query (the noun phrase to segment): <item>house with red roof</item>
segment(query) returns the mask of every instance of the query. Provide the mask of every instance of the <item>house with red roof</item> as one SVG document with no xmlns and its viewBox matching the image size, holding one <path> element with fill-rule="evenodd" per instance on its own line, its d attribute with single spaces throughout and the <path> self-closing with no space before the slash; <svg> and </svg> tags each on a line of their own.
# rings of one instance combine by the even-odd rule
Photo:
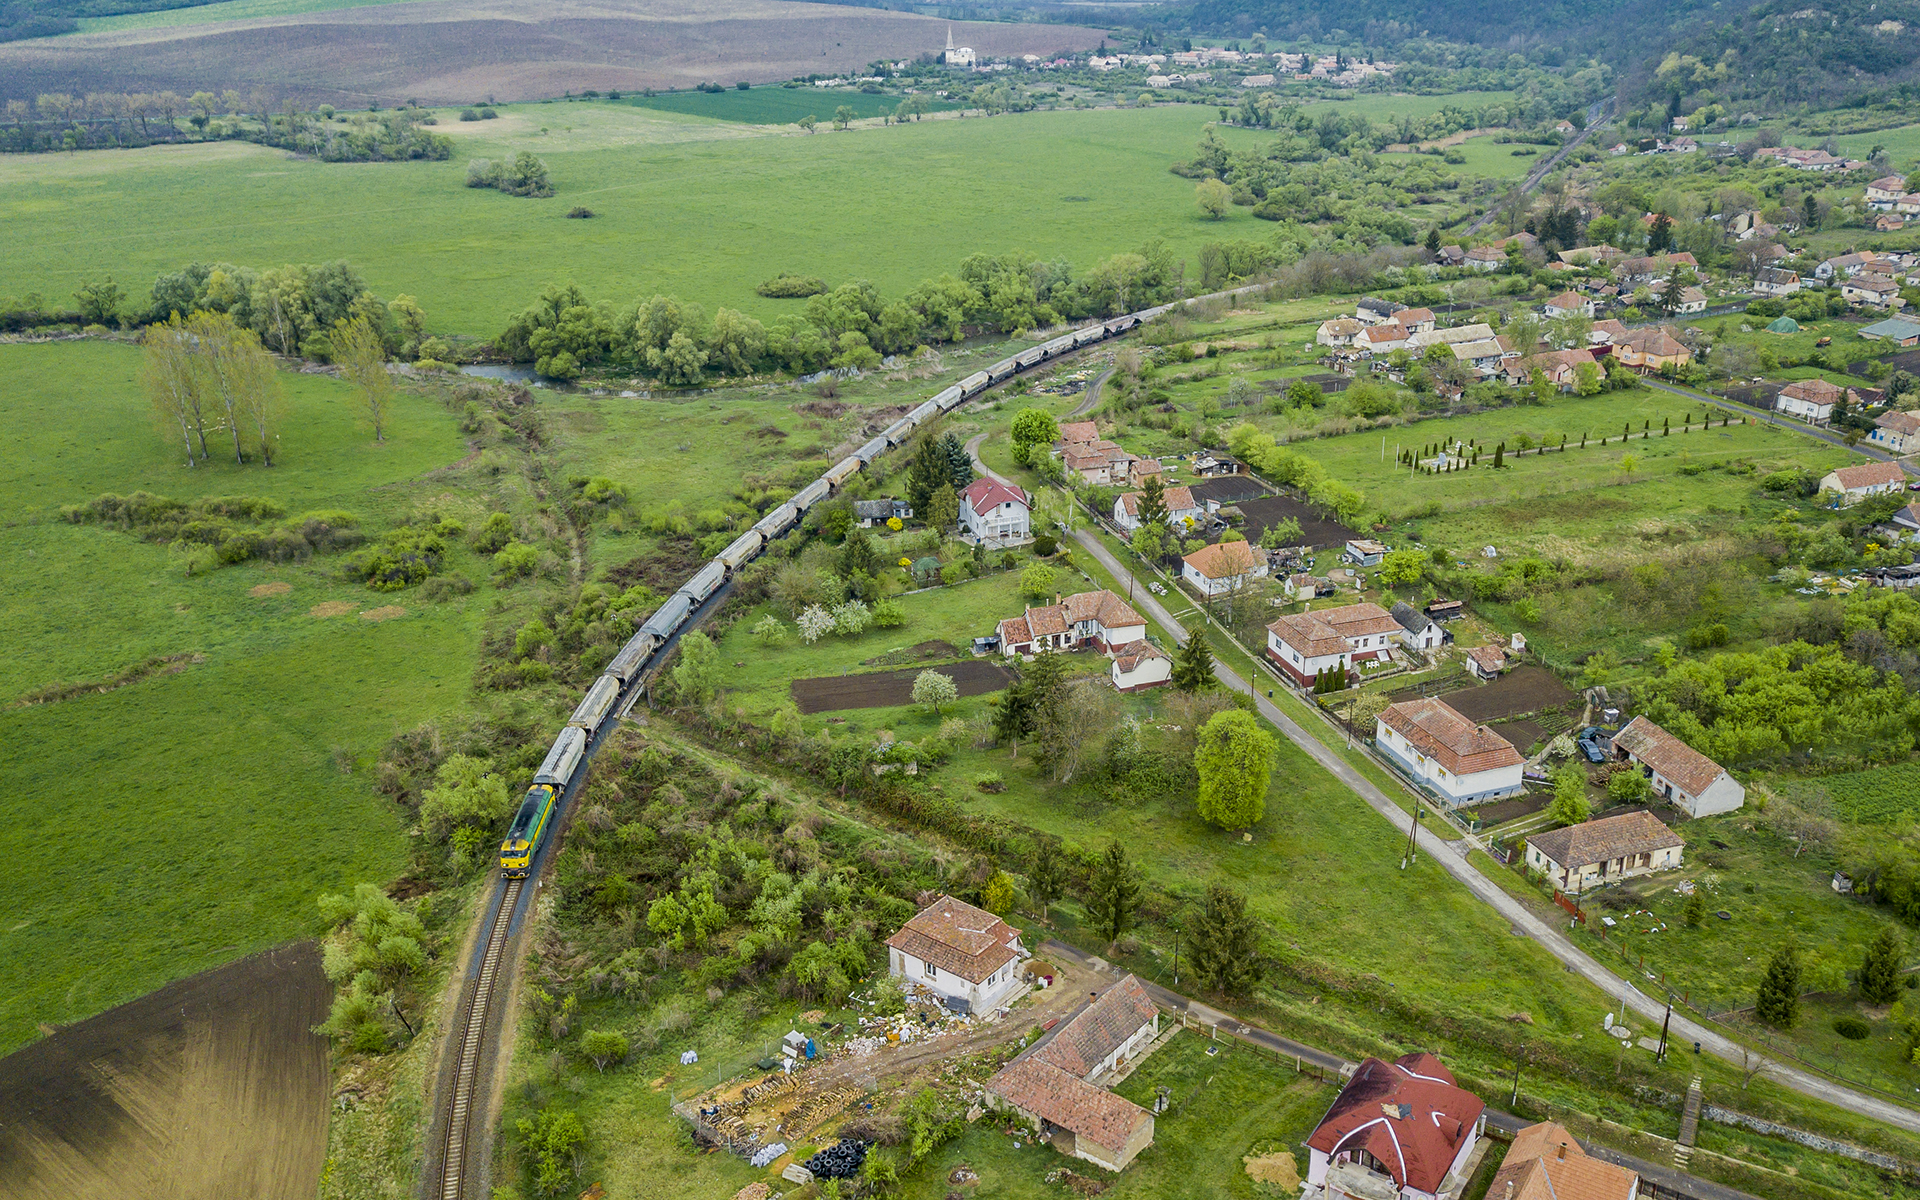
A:
<svg viewBox="0 0 1920 1200">
<path fill-rule="evenodd" d="M 1389 1063 L 1374 1057 L 1362 1062 L 1305 1144 L 1311 1155 L 1302 1197 L 1308 1200 L 1457 1200 L 1469 1181 L 1468 1165 L 1485 1127 L 1485 1103 L 1461 1087 L 1442 1063 L 1431 1054 L 1413 1053 Z"/>
<path fill-rule="evenodd" d="M 1004 656 L 1033 654 L 1042 651 L 1069 651 L 1090 648 L 1108 653 L 1146 639 L 1146 621 L 1118 595 L 1108 590 L 1073 594 L 1050 605 L 1027 608 L 1021 616 L 1000 621 L 997 630 Z"/>
<path fill-rule="evenodd" d="M 1455 807 L 1510 797 L 1522 793 L 1524 757 L 1511 743 L 1485 725 L 1474 722 L 1438 698 L 1426 698 L 1393 704 L 1376 716 L 1376 745 L 1404 771 Z"/>
<path fill-rule="evenodd" d="M 1356 663 L 1390 657 L 1392 645 L 1404 638 L 1406 631 L 1385 609 L 1369 602 L 1280 617 L 1268 626 L 1268 655 L 1283 672 L 1301 686 L 1310 686 L 1320 673 L 1344 666 L 1351 670 Z"/>
<path fill-rule="evenodd" d="M 1590 1156 L 1568 1130 L 1556 1123 L 1541 1123 L 1519 1130 L 1509 1147 L 1486 1195 L 1494 1200 L 1638 1200 L 1640 1179 L 1634 1171 Z"/>
<path fill-rule="evenodd" d="M 1235 591 L 1268 574 L 1269 566 L 1266 554 L 1243 540 L 1206 545 L 1182 559 L 1181 579 L 1207 598 Z"/>
<path fill-rule="evenodd" d="M 981 543 L 1018 544 L 1031 539 L 1031 517 L 1032 499 L 1023 489 L 983 475 L 959 493 L 961 524 Z"/>
<path fill-rule="evenodd" d="M 1153 1115 L 1103 1086 L 1152 1047 L 1158 1032 L 1158 1006 L 1135 975 L 1129 975 L 1085 1003 L 1068 1021 L 1054 1027 L 988 1080 L 985 1088 L 993 1106 L 1010 1112 L 1039 1131 L 1041 1138 L 1062 1152 L 1115 1172 L 1123 1169 L 1154 1140 Z"/>
<path fill-rule="evenodd" d="M 946 1005 L 961 1012 L 987 1012 L 1001 1005 L 1021 984 L 1019 965 L 1029 956 L 1019 941 L 1019 932 L 994 914 L 943 894 L 887 940 L 890 974 L 938 993 Z"/>
<path fill-rule="evenodd" d="M 1652 781 L 1654 793 L 1694 818 L 1738 810 L 1744 804 L 1744 788 L 1722 766 L 1642 715 L 1636 717 L 1611 740 L 1615 755 L 1638 766 Z"/>
<path fill-rule="evenodd" d="M 1898 462 L 1876 462 L 1867 464 L 1836 469 L 1824 476 L 1820 482 L 1820 491 L 1835 493 L 1841 505 L 1850 505 L 1872 495 L 1899 491 L 1906 487 L 1908 476 Z"/>
</svg>

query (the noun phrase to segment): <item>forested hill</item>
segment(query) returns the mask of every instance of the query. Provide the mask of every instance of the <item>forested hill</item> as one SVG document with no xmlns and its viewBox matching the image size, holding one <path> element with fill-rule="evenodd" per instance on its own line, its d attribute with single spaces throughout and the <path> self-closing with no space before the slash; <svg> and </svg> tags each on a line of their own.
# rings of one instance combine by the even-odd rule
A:
<svg viewBox="0 0 1920 1200">
<path fill-rule="evenodd" d="M 1745 6 L 1740 0 L 1520 0 L 1381 0 L 1360 6 L 1346 0 L 1197 0 L 1189 4 L 1171 4 L 1164 8 L 1169 24 L 1189 24 L 1194 31 L 1243 36 L 1262 29 L 1269 38 L 1334 39 L 1336 29 L 1383 49 L 1410 38 L 1427 38 L 1485 46 L 1508 46 L 1524 55 L 1548 42 L 1578 57 L 1597 55 L 1617 63 L 1671 42 L 1673 32 L 1695 26 L 1709 13 L 1721 19 Z"/>
<path fill-rule="evenodd" d="M 1763 0 L 1742 12 L 1691 33 L 1635 82 L 1644 99 L 1663 99 L 1679 93 L 1687 109 L 1697 108 L 1696 93 L 1710 90 L 1715 100 L 1763 110 L 1803 102 L 1822 108 L 1862 95 L 1876 87 L 1920 79 L 1920 0 L 1811 0 Z"/>
</svg>

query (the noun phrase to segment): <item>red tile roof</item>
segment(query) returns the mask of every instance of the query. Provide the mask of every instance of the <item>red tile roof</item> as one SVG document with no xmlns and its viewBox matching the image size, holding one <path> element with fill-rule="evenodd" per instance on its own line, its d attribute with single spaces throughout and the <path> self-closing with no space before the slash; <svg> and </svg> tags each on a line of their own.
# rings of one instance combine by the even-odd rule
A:
<svg viewBox="0 0 1920 1200">
<path fill-rule="evenodd" d="M 1386 610 L 1373 603 L 1360 603 L 1341 607 L 1281 617 L 1268 626 L 1269 631 L 1305 658 L 1328 656 L 1345 652 L 1350 648 L 1348 639 L 1396 632 L 1401 628 Z"/>
<path fill-rule="evenodd" d="M 1816 378 L 1794 382 L 1783 388 L 1780 394 L 1785 397 L 1823 405 L 1832 405 L 1838 403 L 1844 395 L 1844 389 L 1828 381 Z"/>
<path fill-rule="evenodd" d="M 1091 443 L 1099 440 L 1098 424 L 1090 420 L 1083 422 L 1071 422 L 1060 425 L 1060 440 L 1068 445 L 1081 442 Z"/>
<path fill-rule="evenodd" d="M 1452 774 L 1462 776 L 1524 763 L 1524 758 L 1512 744 L 1485 725 L 1477 725 L 1437 697 L 1392 704 L 1379 715 L 1380 722 L 1403 737 L 1418 751 L 1434 759 Z"/>
<path fill-rule="evenodd" d="M 1684 841 L 1649 812 L 1637 811 L 1527 836 L 1525 841 L 1562 867 L 1577 870 L 1593 864 L 1684 845 Z"/>
<path fill-rule="evenodd" d="M 913 918 L 886 942 L 890 946 L 972 983 L 980 983 L 1019 956 L 1013 947 L 1018 932 L 993 914 L 944 894 Z"/>
<path fill-rule="evenodd" d="M 1549 1122 L 1523 1128 L 1514 1138 L 1486 1195 L 1494 1200 L 1631 1200 L 1637 1193 L 1638 1176 L 1634 1171 L 1589 1157 L 1576 1139 L 1563 1127 Z"/>
<path fill-rule="evenodd" d="M 1172 486 L 1163 488 L 1163 504 L 1169 514 L 1188 510 L 1199 510 L 1202 506 L 1196 502 L 1189 486 Z M 1144 495 L 1144 491 L 1130 491 L 1122 494 L 1119 498 L 1124 510 L 1130 515 L 1137 516 L 1139 503 Z"/>
<path fill-rule="evenodd" d="M 1697 796 L 1728 772 L 1716 762 L 1691 747 L 1672 734 L 1643 716 L 1636 716 L 1613 740 L 1613 745 L 1649 766 L 1689 794 Z"/>
<path fill-rule="evenodd" d="M 1183 561 L 1209 580 L 1229 579 L 1253 572 L 1259 565 L 1253 552 L 1245 541 L 1210 544 L 1184 557 Z"/>
<path fill-rule="evenodd" d="M 1136 976 L 1131 974 L 1103 992 L 1036 1049 L 1034 1057 L 1083 1078 L 1091 1074 L 1111 1054 L 1157 1017 L 1158 1007 Z"/>
<path fill-rule="evenodd" d="M 1486 1106 L 1478 1097 L 1458 1087 L 1450 1073 L 1431 1055 L 1413 1054 L 1389 1063 L 1373 1057 L 1362 1063 L 1305 1144 L 1331 1156 L 1346 1150 L 1363 1149 L 1384 1165 L 1397 1186 L 1437 1194 L 1462 1144 L 1472 1135 Z"/>
<path fill-rule="evenodd" d="M 1061 606 L 1069 624 L 1091 619 L 1097 621 L 1102 627 L 1109 630 L 1133 626 L 1145 626 L 1145 620 L 1118 595 L 1108 590 L 1073 594 L 1065 598 Z"/>
<path fill-rule="evenodd" d="M 1869 464 L 1838 469 L 1831 473 L 1837 477 L 1843 488 L 1848 490 L 1902 483 L 1906 478 L 1906 473 L 1897 462 L 1878 462 Z"/>
<path fill-rule="evenodd" d="M 991 478 L 983 477 L 973 481 L 960 494 L 961 498 L 967 501 L 975 513 L 984 513 L 1002 503 L 1012 501 L 1031 508 L 1031 499 L 1021 488 L 1009 486 Z"/>
<path fill-rule="evenodd" d="M 1156 660 L 1166 660 L 1169 656 L 1144 638 L 1126 645 L 1124 649 L 1115 655 L 1114 661 L 1121 673 L 1130 673 L 1136 670 L 1145 662 Z"/>
<path fill-rule="evenodd" d="M 1146 1110 L 1109 1091 L 1087 1083 L 1072 1074 L 1038 1058 L 1022 1056 L 1007 1065 L 986 1082 L 988 1090 L 1023 1111 L 1072 1132 L 1077 1137 L 1115 1154 L 1123 1151 L 1142 1124 L 1153 1120 Z"/>
</svg>

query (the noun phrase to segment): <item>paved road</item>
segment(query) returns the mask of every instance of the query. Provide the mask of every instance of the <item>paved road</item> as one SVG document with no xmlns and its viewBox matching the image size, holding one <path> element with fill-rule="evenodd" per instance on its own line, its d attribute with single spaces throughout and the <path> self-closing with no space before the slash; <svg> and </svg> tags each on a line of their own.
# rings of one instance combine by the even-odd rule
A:
<svg viewBox="0 0 1920 1200">
<path fill-rule="evenodd" d="M 1628 1006 L 1644 1020 L 1657 1024 L 1665 1011 L 1665 1001 L 1642 993 L 1575 945 L 1555 925 L 1549 925 L 1456 853 L 1448 852 L 1445 841 L 1422 827 L 1415 833 L 1418 847 L 1521 934 L 1530 938 L 1609 997 L 1624 994 Z M 1344 759 L 1307 732 L 1258 689 L 1223 664 L 1216 662 L 1216 676 L 1232 690 L 1252 693 L 1258 712 L 1404 835 L 1413 818 Z M 1913 1132 L 1920 1132 L 1920 1112 L 1864 1094 L 1785 1064 L 1764 1059 L 1759 1072 L 1792 1089 L 1844 1109 Z M 1135 585 L 1130 572 L 1089 532 L 1081 529 L 1072 536 L 1122 584 L 1131 588 L 1132 602 L 1161 623 L 1178 643 L 1187 640 L 1183 627 L 1144 586 Z M 1673 1043 L 1699 1042 L 1706 1051 L 1737 1066 L 1752 1051 L 1675 1011 L 1672 1018 Z"/>
<path fill-rule="evenodd" d="M 1576 148 L 1590 138 L 1598 129 L 1598 121 L 1590 119 L 1587 127 L 1561 146 L 1555 153 L 1537 165 L 1528 175 L 1521 186 L 1522 194 L 1530 193 L 1536 189 L 1548 174 Z M 1500 213 L 1497 203 L 1465 229 L 1463 236 L 1472 236 Z"/>
<path fill-rule="evenodd" d="M 1888 453 L 1864 443 L 1848 447 L 1844 437 L 1830 429 L 1809 425 L 1803 422 L 1721 398 L 1663 383 L 1649 376 L 1642 380 L 1647 386 L 1685 399 L 1696 400 L 1744 417 L 1758 417 L 1768 422 L 1878 461 L 1897 461 L 1908 474 L 1920 475 L 1920 459 L 1899 459 Z"/>
</svg>

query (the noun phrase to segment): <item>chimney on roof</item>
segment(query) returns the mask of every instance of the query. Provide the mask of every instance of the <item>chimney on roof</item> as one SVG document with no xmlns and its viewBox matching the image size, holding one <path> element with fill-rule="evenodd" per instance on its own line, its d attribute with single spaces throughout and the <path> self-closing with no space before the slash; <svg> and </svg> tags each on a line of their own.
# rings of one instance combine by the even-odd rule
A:
<svg viewBox="0 0 1920 1200">
<path fill-rule="evenodd" d="M 1056 592 L 1055 600 L 1054 602 L 1056 606 L 1063 603 L 1062 593 Z"/>
<path fill-rule="evenodd" d="M 1558 1151 L 1556 1157 L 1558 1161 L 1564 1161 L 1566 1157 L 1567 1145 L 1563 1142 L 1558 1145 Z"/>
</svg>

